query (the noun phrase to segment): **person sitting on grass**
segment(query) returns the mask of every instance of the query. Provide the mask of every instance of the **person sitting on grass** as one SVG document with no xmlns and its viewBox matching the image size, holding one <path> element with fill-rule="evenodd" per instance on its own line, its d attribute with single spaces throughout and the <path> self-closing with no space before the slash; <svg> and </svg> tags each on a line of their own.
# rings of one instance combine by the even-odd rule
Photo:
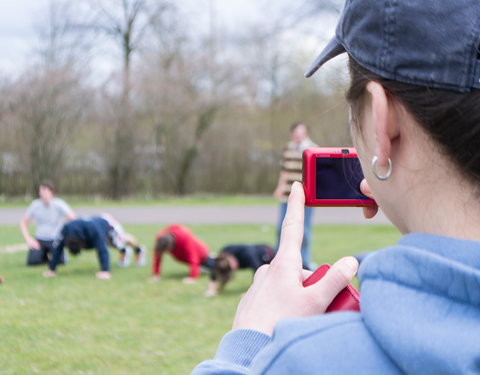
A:
<svg viewBox="0 0 480 375">
<path fill-rule="evenodd" d="M 27 266 L 46 264 L 51 258 L 51 252 L 54 240 L 56 238 L 64 223 L 76 218 L 76 214 L 65 201 L 55 196 L 55 186 L 50 180 L 44 180 L 40 183 L 38 192 L 39 198 L 34 200 L 29 206 L 23 216 L 20 222 L 20 229 L 22 234 L 29 249 L 26 262 Z M 32 237 L 29 231 L 29 225 L 32 221 L 36 224 L 35 237 Z M 60 263 L 64 264 L 65 260 L 61 258 Z"/>
<path fill-rule="evenodd" d="M 52 251 L 52 258 L 49 264 L 49 270 L 45 271 L 43 277 L 53 277 L 57 275 L 56 269 L 66 246 L 72 255 L 78 255 L 82 249 L 96 249 L 100 266 L 100 271 L 95 274 L 98 279 L 111 279 L 110 268 L 108 242 L 108 234 L 110 229 L 110 225 L 108 221 L 101 217 L 94 217 L 86 219 L 76 219 L 65 224 L 62 229 L 59 237 L 55 240 Z"/>
<path fill-rule="evenodd" d="M 146 261 L 146 253 L 143 247 L 140 246 L 136 238 L 130 233 L 126 232 L 121 224 L 110 214 L 102 212 L 101 217 L 107 220 L 110 226 L 110 229 L 108 233 L 108 242 L 110 246 L 116 248 L 119 252 L 119 259 L 118 263 L 120 267 L 125 267 L 129 266 L 131 254 L 133 248 L 136 266 L 144 266 Z"/>
<path fill-rule="evenodd" d="M 224 246 L 220 253 L 215 259 L 213 268 L 211 270 L 211 280 L 209 284 L 208 289 L 204 294 L 207 297 L 214 297 L 218 292 L 222 292 L 226 284 L 233 278 L 234 274 L 237 269 L 250 269 L 254 272 L 263 265 L 270 263 L 274 256 L 274 251 L 272 247 L 262 244 L 250 245 L 242 244 Z"/>
<path fill-rule="evenodd" d="M 149 282 L 156 282 L 160 280 L 160 273 L 162 256 L 165 252 L 169 252 L 174 258 L 181 262 L 189 264 L 190 269 L 189 276 L 182 279 L 185 284 L 194 284 L 200 275 L 200 266 L 210 269 L 213 267 L 214 259 L 209 256 L 207 245 L 193 235 L 190 230 L 182 226 L 176 224 L 160 230 L 155 237 L 155 245 L 153 253 L 152 271 L 153 275 Z"/>
</svg>

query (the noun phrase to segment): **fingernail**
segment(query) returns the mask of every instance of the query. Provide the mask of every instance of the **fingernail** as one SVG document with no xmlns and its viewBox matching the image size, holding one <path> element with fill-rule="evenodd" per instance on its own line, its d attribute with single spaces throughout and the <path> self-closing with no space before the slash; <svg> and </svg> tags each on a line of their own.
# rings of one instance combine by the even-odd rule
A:
<svg viewBox="0 0 480 375">
<path fill-rule="evenodd" d="M 358 262 L 356 258 L 354 257 L 348 256 L 343 259 L 344 264 L 350 268 L 353 274 L 354 274 L 357 272 L 358 266 Z"/>
<path fill-rule="evenodd" d="M 365 194 L 371 193 L 370 192 L 370 190 L 366 181 L 366 179 L 363 179 L 360 184 L 360 190 Z"/>
</svg>

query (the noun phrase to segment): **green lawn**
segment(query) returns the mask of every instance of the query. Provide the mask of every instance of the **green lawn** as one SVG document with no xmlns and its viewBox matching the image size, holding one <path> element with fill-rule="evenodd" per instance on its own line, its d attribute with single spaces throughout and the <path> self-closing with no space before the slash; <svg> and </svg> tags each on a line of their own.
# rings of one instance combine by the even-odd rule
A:
<svg viewBox="0 0 480 375">
<path fill-rule="evenodd" d="M 242 270 L 228 286 L 224 294 L 212 299 L 203 298 L 202 293 L 206 288 L 208 280 L 206 275 L 195 285 L 183 285 L 180 279 L 187 275 L 187 267 L 166 257 L 163 267 L 163 278 L 159 284 L 148 284 L 149 268 L 130 267 L 123 269 L 116 266 L 116 253 L 112 250 L 112 281 L 98 281 L 93 276 L 98 268 L 95 252 L 84 252 L 59 269 L 59 277 L 46 280 L 40 276 L 45 267 L 24 267 L 25 252 L 0 253 L 0 272 L 7 281 L 0 285 L 0 373 L 4 375 L 19 374 L 79 375 L 92 374 L 188 374 L 199 361 L 212 357 L 222 335 L 229 329 L 236 306 L 242 293 L 247 289 L 251 279 L 251 272 Z M 399 238 L 397 230 L 386 226 L 316 226 L 314 230 L 313 258 L 318 263 L 331 262 L 344 255 L 389 245 Z M 197 225 L 190 228 L 216 252 L 223 244 L 243 242 L 273 242 L 274 226 L 240 225 Z M 21 235 L 16 227 L 0 227 L 0 248 L 21 242 Z M 149 247 L 158 227 L 149 225 L 126 227 Z"/>
<path fill-rule="evenodd" d="M 179 206 L 220 205 L 224 206 L 241 205 L 277 205 L 278 201 L 271 196 L 267 195 L 224 195 L 202 194 L 195 194 L 182 197 L 175 196 L 147 197 L 137 197 L 127 198 L 120 200 L 110 200 L 103 197 L 94 197 L 70 196 L 60 195 L 61 198 L 65 200 L 74 207 L 83 206 L 127 206 L 142 205 Z M 34 197 L 29 196 L 21 197 L 7 197 L 0 195 L 0 208 L 25 207 L 29 205 Z"/>
</svg>

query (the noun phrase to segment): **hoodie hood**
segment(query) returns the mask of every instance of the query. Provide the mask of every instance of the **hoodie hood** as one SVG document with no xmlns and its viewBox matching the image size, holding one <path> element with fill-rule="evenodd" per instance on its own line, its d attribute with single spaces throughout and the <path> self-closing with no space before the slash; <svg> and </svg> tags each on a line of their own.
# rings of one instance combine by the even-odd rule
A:
<svg viewBox="0 0 480 375">
<path fill-rule="evenodd" d="M 480 242 L 456 239 L 426 234 L 415 233 L 404 236 L 395 247 L 385 249 L 371 255 L 363 262 L 359 272 L 361 284 L 361 309 L 366 327 L 379 345 L 396 365 L 406 373 L 411 374 L 431 373 L 436 374 L 480 374 Z"/>
</svg>

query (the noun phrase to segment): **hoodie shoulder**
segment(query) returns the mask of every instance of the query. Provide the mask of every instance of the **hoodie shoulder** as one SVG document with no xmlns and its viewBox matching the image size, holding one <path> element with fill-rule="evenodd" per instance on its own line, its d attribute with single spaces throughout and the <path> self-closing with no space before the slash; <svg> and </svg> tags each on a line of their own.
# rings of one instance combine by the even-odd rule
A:
<svg viewBox="0 0 480 375">
<path fill-rule="evenodd" d="M 360 374 L 358 375 L 375 373 L 388 374 L 401 374 L 399 370 L 378 345 L 365 326 L 360 313 L 350 312 L 339 312 L 326 314 L 309 318 L 289 319 L 280 322 L 277 326 L 272 341 L 258 357 L 253 365 L 262 369 L 259 373 L 270 374 Z"/>
</svg>

